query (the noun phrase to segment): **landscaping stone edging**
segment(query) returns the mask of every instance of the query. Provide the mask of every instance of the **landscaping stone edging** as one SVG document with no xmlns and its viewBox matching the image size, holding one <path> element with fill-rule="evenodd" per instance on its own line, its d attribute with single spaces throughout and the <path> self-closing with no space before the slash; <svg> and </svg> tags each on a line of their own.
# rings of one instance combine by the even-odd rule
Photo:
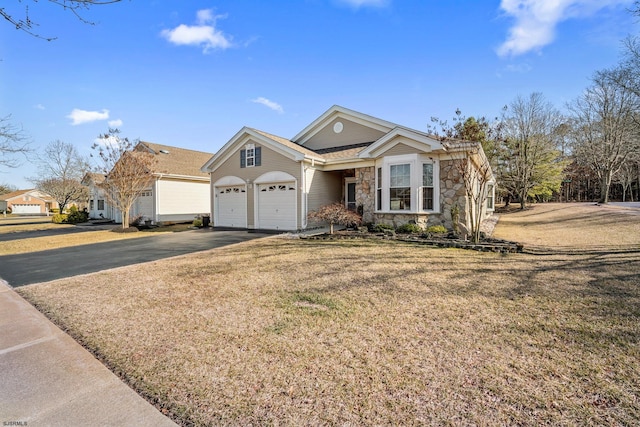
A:
<svg viewBox="0 0 640 427">
<path fill-rule="evenodd" d="M 408 235 L 389 235 L 382 233 L 343 232 L 333 234 L 301 235 L 300 238 L 306 240 L 320 240 L 324 241 L 333 240 L 346 240 L 365 239 L 388 240 L 393 240 L 445 248 L 455 248 L 473 250 L 485 252 L 506 253 L 518 253 L 523 252 L 524 246 L 518 243 L 495 239 L 487 239 L 477 244 L 467 241 L 445 238 L 426 238 Z"/>
</svg>

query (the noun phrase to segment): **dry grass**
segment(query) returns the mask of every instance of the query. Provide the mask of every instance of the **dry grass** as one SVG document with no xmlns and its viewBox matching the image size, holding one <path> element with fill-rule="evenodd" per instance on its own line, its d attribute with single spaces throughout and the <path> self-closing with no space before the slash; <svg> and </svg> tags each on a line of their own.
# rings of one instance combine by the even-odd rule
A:
<svg viewBox="0 0 640 427">
<path fill-rule="evenodd" d="M 5 241 L 0 244 L 0 256 L 25 253 L 62 248 L 102 242 L 151 236 L 152 234 L 143 232 L 131 233 L 116 233 L 109 230 L 98 230 L 94 231 L 85 231 L 77 233 L 68 234 L 53 236 L 47 236 Z"/>
<path fill-rule="evenodd" d="M 47 230 L 58 229 L 71 228 L 75 226 L 67 224 L 53 224 L 50 220 L 47 222 L 42 222 L 35 224 L 28 224 L 12 223 L 9 225 L 2 225 L 0 228 L 0 234 L 19 232 L 31 231 L 40 230 Z"/>
<path fill-rule="evenodd" d="M 311 242 L 270 238 L 172 259 L 20 288 L 21 293 L 93 351 L 136 389 L 184 425 L 338 424 L 343 425 L 637 425 L 640 421 L 640 250 L 638 233 L 623 245 L 636 245 L 636 249 L 541 255 L 524 254 L 506 255 L 424 247 L 395 242 Z M 628 222 L 584 228 L 581 221 L 565 220 L 563 229 L 580 233 L 600 231 L 589 240 L 600 238 L 602 232 L 637 227 L 640 217 L 627 215 Z M 546 234 L 550 212 L 538 216 L 538 233 L 526 226 L 532 237 Z M 504 215 L 496 231 L 503 234 L 510 215 Z M 537 243 L 548 248 L 548 240 Z"/>
<path fill-rule="evenodd" d="M 636 209 L 628 209 L 611 206 L 599 206 L 592 203 L 570 203 L 564 204 L 552 203 L 534 205 L 526 210 L 513 212 L 502 216 L 494 232 L 493 237 L 519 241 L 531 249 L 544 249 L 554 252 L 568 251 L 575 252 L 602 250 L 640 249 L 640 211 Z"/>
</svg>

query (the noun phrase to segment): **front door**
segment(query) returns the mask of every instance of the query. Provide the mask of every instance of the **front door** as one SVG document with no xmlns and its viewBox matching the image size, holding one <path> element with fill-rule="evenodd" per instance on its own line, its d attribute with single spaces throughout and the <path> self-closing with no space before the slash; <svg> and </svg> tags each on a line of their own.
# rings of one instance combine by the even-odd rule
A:
<svg viewBox="0 0 640 427">
<path fill-rule="evenodd" d="M 355 212 L 357 208 L 356 203 L 356 185 L 355 178 L 347 178 L 345 181 L 345 206 L 347 209 Z"/>
</svg>

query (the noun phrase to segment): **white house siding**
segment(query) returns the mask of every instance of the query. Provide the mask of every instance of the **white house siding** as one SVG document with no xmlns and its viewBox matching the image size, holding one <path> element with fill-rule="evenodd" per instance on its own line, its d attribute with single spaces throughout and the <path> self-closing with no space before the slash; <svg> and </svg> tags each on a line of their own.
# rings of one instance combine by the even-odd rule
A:
<svg viewBox="0 0 640 427">
<path fill-rule="evenodd" d="M 295 178 L 298 186 L 297 209 L 297 213 L 296 218 L 300 218 L 298 214 L 301 210 L 302 200 L 300 187 L 301 183 L 301 170 L 300 163 L 287 157 L 252 139 L 243 139 L 236 144 L 236 146 L 231 148 L 234 153 L 211 174 L 211 182 L 214 183 L 221 178 L 228 176 L 240 177 L 247 182 L 247 228 L 251 229 L 255 227 L 255 196 L 257 189 L 253 182 L 262 175 L 271 171 L 279 171 L 287 173 Z M 255 145 L 255 147 L 261 147 L 261 166 L 240 168 L 240 150 L 244 149 L 245 145 L 250 143 Z M 297 227 L 302 227 L 298 219 Z M 216 207 L 212 205 L 212 210 Z"/>
<path fill-rule="evenodd" d="M 361 143 L 374 142 L 383 136 L 385 132 L 370 128 L 346 119 L 341 118 L 337 118 L 332 121 L 315 135 L 303 144 L 304 147 L 314 150 L 323 149 Z M 339 134 L 334 131 L 334 125 L 338 122 L 342 122 L 342 130 Z"/>
<path fill-rule="evenodd" d="M 210 186 L 209 182 L 197 182 L 184 180 L 170 179 L 161 179 L 156 182 L 156 198 L 155 221 L 160 222 L 183 221 L 193 220 L 196 215 L 208 213 L 210 206 Z"/>
</svg>

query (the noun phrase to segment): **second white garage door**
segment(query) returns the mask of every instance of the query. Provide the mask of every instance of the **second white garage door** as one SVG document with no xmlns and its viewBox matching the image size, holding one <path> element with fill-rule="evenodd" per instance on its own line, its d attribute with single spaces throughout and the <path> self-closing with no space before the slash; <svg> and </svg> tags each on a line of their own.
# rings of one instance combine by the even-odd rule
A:
<svg viewBox="0 0 640 427">
<path fill-rule="evenodd" d="M 296 230 L 297 226 L 296 217 L 296 188 L 294 182 L 286 183 L 260 184 L 258 187 L 258 222 L 257 227 L 261 229 L 282 230 Z"/>
<path fill-rule="evenodd" d="M 216 208 L 214 226 L 225 227 L 246 228 L 247 224 L 246 195 L 246 191 L 244 186 L 231 186 L 227 187 L 216 187 Z"/>
</svg>

